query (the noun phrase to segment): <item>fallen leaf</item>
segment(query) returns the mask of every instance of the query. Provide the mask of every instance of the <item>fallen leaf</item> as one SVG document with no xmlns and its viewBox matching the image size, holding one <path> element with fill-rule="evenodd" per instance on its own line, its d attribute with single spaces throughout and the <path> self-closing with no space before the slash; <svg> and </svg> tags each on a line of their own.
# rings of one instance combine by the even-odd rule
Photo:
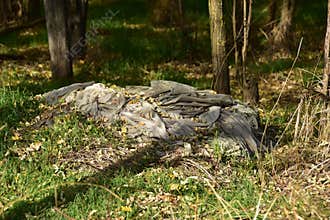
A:
<svg viewBox="0 0 330 220">
<path fill-rule="evenodd" d="M 126 212 L 131 212 L 132 211 L 131 207 L 127 206 L 121 206 L 121 211 Z"/>
<path fill-rule="evenodd" d="M 17 141 L 22 139 L 21 135 L 19 133 L 15 132 L 14 131 L 14 135 L 10 138 L 14 141 Z"/>
</svg>

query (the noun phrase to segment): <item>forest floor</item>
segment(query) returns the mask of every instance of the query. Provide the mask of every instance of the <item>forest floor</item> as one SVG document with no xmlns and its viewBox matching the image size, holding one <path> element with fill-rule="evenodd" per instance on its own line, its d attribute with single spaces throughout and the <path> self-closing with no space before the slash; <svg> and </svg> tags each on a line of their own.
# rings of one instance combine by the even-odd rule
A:
<svg viewBox="0 0 330 220">
<path fill-rule="evenodd" d="M 73 82 L 58 83 L 50 80 L 49 58 L 45 28 L 41 26 L 0 36 L 0 54 L 11 55 L 0 59 L 0 219 L 198 219 L 327 219 L 330 215 L 330 160 L 329 143 L 319 141 L 311 135 L 318 128 L 314 116 L 318 114 L 317 95 L 309 91 L 309 87 L 316 84 L 322 72 L 319 55 L 303 50 L 289 58 L 275 60 L 266 64 L 249 67 L 260 74 L 260 91 L 261 101 L 258 107 L 263 128 L 267 125 L 267 133 L 278 146 L 260 159 L 234 158 L 221 154 L 216 144 L 211 142 L 207 147 L 213 150 L 207 157 L 195 154 L 185 155 L 180 148 L 168 150 L 167 146 L 136 146 L 133 140 L 116 136 L 117 126 L 109 127 L 76 113 L 55 116 L 54 124 L 34 126 L 33 120 L 51 113 L 53 109 L 45 105 L 37 95 Z M 193 39 L 194 47 L 184 44 L 179 30 L 168 28 L 155 28 L 146 21 L 144 5 L 137 1 L 132 1 L 129 6 L 120 2 L 109 5 L 112 10 L 120 10 L 117 16 L 105 22 L 99 22 L 108 9 L 102 5 L 91 6 L 91 21 L 98 22 L 98 34 L 90 44 L 85 60 L 77 61 L 75 65 L 75 82 L 92 80 L 110 85 L 148 85 L 152 79 L 172 80 L 193 85 L 199 88 L 209 88 L 212 78 L 210 72 L 208 32 L 207 28 L 198 30 L 197 39 Z M 95 165 L 105 157 L 111 157 L 112 165 L 101 169 Z M 235 98 L 241 98 L 237 85 L 233 82 L 232 93 Z M 198 25 L 207 27 L 207 17 L 200 17 Z M 166 152 L 166 157 L 159 155 L 159 151 Z"/>
</svg>

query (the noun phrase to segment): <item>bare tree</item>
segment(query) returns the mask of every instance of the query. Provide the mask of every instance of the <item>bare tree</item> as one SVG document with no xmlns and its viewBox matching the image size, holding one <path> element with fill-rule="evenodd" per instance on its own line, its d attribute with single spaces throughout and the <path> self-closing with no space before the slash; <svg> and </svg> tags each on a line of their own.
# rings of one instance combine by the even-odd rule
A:
<svg viewBox="0 0 330 220">
<path fill-rule="evenodd" d="M 37 23 L 43 20 L 41 14 L 42 7 L 41 6 L 41 0 L 0 0 L 0 32 L 12 31 L 18 29 L 25 28 Z"/>
<path fill-rule="evenodd" d="M 324 68 L 322 84 L 323 84 L 322 88 L 322 92 L 328 99 L 330 96 L 330 0 L 328 0 L 327 21 L 327 25 L 325 38 L 324 47 Z M 321 127 L 320 132 L 321 132 L 320 136 L 321 140 L 323 140 L 330 141 L 330 131 L 329 133 L 330 127 L 330 103 L 326 102 L 325 104 L 324 102 L 324 109 L 321 115 L 320 122 Z"/>
<path fill-rule="evenodd" d="M 74 58 L 78 57 L 82 58 L 85 52 L 86 44 L 86 30 L 87 10 L 88 0 L 58 0 L 54 1 L 50 0 L 44 0 L 48 37 L 49 47 L 51 58 L 51 66 L 53 78 L 70 78 L 73 76 L 72 69 L 72 62 Z"/>
<path fill-rule="evenodd" d="M 271 34 L 271 40 L 270 42 L 272 46 L 273 51 L 282 50 L 286 52 L 290 51 L 289 50 L 289 46 L 288 44 L 290 37 L 290 33 L 292 22 L 293 17 L 295 0 L 283 0 L 282 3 L 281 11 L 281 15 L 279 23 L 275 26 L 274 27 Z"/>
<path fill-rule="evenodd" d="M 41 16 L 41 11 L 42 7 L 41 0 L 26 0 L 22 2 L 25 2 L 26 6 L 25 5 L 26 11 L 26 16 L 28 21 L 32 21 L 40 18 Z"/>
<path fill-rule="evenodd" d="M 0 1 L 0 27 L 5 25 L 6 23 L 6 16 L 7 18 L 6 13 L 7 12 L 5 6 L 5 1 Z"/>
<path fill-rule="evenodd" d="M 242 55 L 242 72 L 241 76 L 242 80 L 243 96 L 244 101 L 254 106 L 258 104 L 259 100 L 258 81 L 256 76 L 251 73 L 248 73 L 247 68 L 247 56 L 249 40 L 249 36 L 250 32 L 252 15 L 252 0 L 249 0 L 249 2 L 247 5 L 247 0 L 243 0 L 243 43 L 241 57 Z"/>
<path fill-rule="evenodd" d="M 235 69 L 235 74 L 236 80 L 239 80 L 240 78 L 240 72 L 241 72 L 239 68 L 241 67 L 240 61 L 239 56 L 240 58 L 240 52 L 239 48 L 241 48 L 238 43 L 240 36 L 237 30 L 238 29 L 239 29 L 241 25 L 239 24 L 237 24 L 237 15 L 236 10 L 237 12 L 237 6 L 240 10 L 241 7 L 238 7 L 237 1 L 235 0 L 233 0 L 232 15 L 232 24 L 233 42 L 234 53 Z M 238 19 L 239 22 L 242 19 Z M 240 82 L 239 84 L 241 84 Z"/>
<path fill-rule="evenodd" d="M 249 45 L 249 38 L 251 26 L 252 12 L 252 0 L 247 0 L 239 1 L 233 0 L 233 5 L 232 24 L 234 45 L 235 57 L 235 66 L 236 78 L 239 84 L 242 91 L 244 101 L 252 105 L 256 105 L 259 101 L 258 81 L 257 76 L 248 71 L 247 65 L 248 61 L 247 57 Z"/>
<path fill-rule="evenodd" d="M 271 30 L 274 26 L 276 18 L 277 10 L 278 1 L 276 0 L 271 0 L 268 5 L 268 16 L 267 20 L 268 18 L 267 24 L 268 22 L 267 27 L 268 25 L 270 29 L 267 30 Z"/>
<path fill-rule="evenodd" d="M 213 72 L 214 76 L 213 78 L 212 87 L 215 91 L 219 93 L 230 94 L 230 81 L 228 63 L 226 45 L 226 32 L 223 13 L 223 0 L 209 0 L 209 5 L 210 27 L 210 32 L 212 52 L 212 60 Z"/>
<path fill-rule="evenodd" d="M 49 48 L 51 59 L 51 66 L 52 74 L 53 78 L 58 79 L 69 78 L 73 77 L 72 66 L 72 59 L 70 55 L 70 34 L 67 22 L 68 18 L 68 9 L 66 3 L 68 2 L 65 0 L 44 0 L 45 13 L 46 17 L 46 21 L 48 33 L 48 38 Z"/>
<path fill-rule="evenodd" d="M 329 96 L 330 94 L 330 87 L 329 89 L 330 81 L 329 83 L 330 77 L 330 0 L 328 2 L 328 9 L 327 26 L 325 38 L 324 47 L 324 64 L 323 83 L 323 87 L 322 91 L 324 95 Z"/>
<path fill-rule="evenodd" d="M 17 0 L 16 1 L 8 0 L 2 0 L 0 3 L 0 12 L 1 12 L 0 16 L 1 16 L 0 20 L 0 24 L 5 28 L 8 26 L 13 26 L 19 19 L 17 18 L 21 17 L 22 13 L 22 11 L 21 2 Z"/>
<path fill-rule="evenodd" d="M 180 10 L 182 10 L 182 4 L 181 0 L 148 0 L 149 6 L 151 10 L 151 19 L 154 25 L 166 25 L 171 24 L 180 25 L 181 18 L 182 18 L 180 14 Z"/>
<path fill-rule="evenodd" d="M 70 47 L 72 59 L 77 58 L 82 58 L 85 56 L 86 48 L 87 44 L 85 35 L 86 35 L 87 10 L 88 8 L 88 0 L 70 0 L 68 6 L 69 4 L 68 11 L 69 9 L 68 16 L 68 26 L 70 33 L 70 43 L 71 49 Z"/>
</svg>

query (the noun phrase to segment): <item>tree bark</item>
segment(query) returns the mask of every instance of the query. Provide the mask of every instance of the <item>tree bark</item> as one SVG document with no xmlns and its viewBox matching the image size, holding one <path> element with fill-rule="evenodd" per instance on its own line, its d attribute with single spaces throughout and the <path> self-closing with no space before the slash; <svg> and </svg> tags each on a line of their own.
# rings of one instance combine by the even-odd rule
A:
<svg viewBox="0 0 330 220">
<path fill-rule="evenodd" d="M 86 50 L 87 43 L 86 40 L 86 28 L 87 18 L 88 0 L 70 0 L 69 9 L 68 25 L 70 33 L 70 44 L 71 48 L 70 48 L 72 59 L 79 58 L 84 58 Z"/>
<path fill-rule="evenodd" d="M 223 4 L 222 0 L 209 0 L 209 5 L 210 27 L 210 32 L 212 52 L 212 60 L 213 72 L 214 76 L 213 78 L 212 87 L 215 91 L 219 93 L 230 94 L 230 80 L 229 73 L 228 60 L 226 54 L 227 50 L 226 49 L 226 32 L 223 14 Z"/>
<path fill-rule="evenodd" d="M 44 0 L 45 11 L 48 34 L 49 49 L 51 58 L 51 66 L 52 74 L 53 78 L 58 79 L 62 79 L 69 78 L 73 77 L 72 66 L 72 62 L 70 54 L 70 40 L 68 27 L 67 23 L 68 15 L 68 11 L 66 5 L 66 0 Z"/>
<path fill-rule="evenodd" d="M 268 30 L 272 30 L 274 27 L 275 22 L 276 18 L 277 7 L 278 1 L 276 0 L 271 0 L 268 6 L 268 22 L 267 27 L 269 24 L 269 28 L 266 29 Z"/>
<path fill-rule="evenodd" d="M 4 26 L 7 26 L 8 24 L 11 20 L 12 15 L 11 2 L 10 0 L 4 0 L 2 1 L 3 9 L 3 14 Z"/>
<path fill-rule="evenodd" d="M 32 22 L 30 21 L 34 21 L 40 18 L 41 16 L 41 0 L 26 0 L 26 7 L 27 13 L 26 11 L 27 21 Z"/>
<path fill-rule="evenodd" d="M 176 25 L 180 25 L 181 18 L 180 15 L 180 2 L 177 0 L 151 0 L 147 1 L 149 2 L 151 10 L 151 19 L 153 24 L 156 25 Z"/>
<path fill-rule="evenodd" d="M 232 25 L 233 41 L 234 53 L 235 71 L 235 76 L 237 80 L 241 77 L 239 77 L 240 72 L 239 67 L 241 66 L 239 62 L 239 49 L 238 44 L 239 36 L 237 32 L 238 26 L 237 28 L 237 23 L 236 12 L 237 4 L 236 0 L 233 0 L 232 15 Z"/>
<path fill-rule="evenodd" d="M 4 1 L 0 1 L 0 26 L 5 26 L 6 22 L 6 19 L 7 15 L 6 17 L 5 3 Z"/>
<path fill-rule="evenodd" d="M 322 91 L 324 95 L 329 96 L 330 94 L 330 87 L 329 89 L 330 83 L 330 42 L 330 0 L 328 2 L 328 9 L 327 26 L 325 38 L 324 47 L 324 64 L 323 83 L 323 87 Z"/>
<path fill-rule="evenodd" d="M 247 4 L 247 0 L 243 0 L 243 43 L 241 55 L 242 57 L 242 67 L 241 80 L 242 84 L 241 84 L 243 92 L 243 100 L 253 106 L 257 105 L 259 101 L 258 81 L 257 77 L 247 71 L 247 56 L 249 40 L 249 36 L 250 32 L 252 15 L 252 0 L 249 0 L 249 4 Z"/>
<path fill-rule="evenodd" d="M 322 84 L 322 92 L 326 97 L 330 97 L 330 0 L 328 0 L 327 21 L 327 25 L 325 38 L 324 47 L 324 68 Z M 323 111 L 321 114 L 320 123 L 321 127 L 320 132 L 320 136 L 321 140 L 330 141 L 330 103 L 326 102 L 322 105 L 324 105 Z"/>
<path fill-rule="evenodd" d="M 271 44 L 274 52 L 275 51 L 284 50 L 285 52 L 289 52 L 289 47 L 290 33 L 292 22 L 293 17 L 294 7 L 295 0 L 283 0 L 282 4 L 280 22 L 273 28 L 272 33 L 272 37 Z"/>
</svg>

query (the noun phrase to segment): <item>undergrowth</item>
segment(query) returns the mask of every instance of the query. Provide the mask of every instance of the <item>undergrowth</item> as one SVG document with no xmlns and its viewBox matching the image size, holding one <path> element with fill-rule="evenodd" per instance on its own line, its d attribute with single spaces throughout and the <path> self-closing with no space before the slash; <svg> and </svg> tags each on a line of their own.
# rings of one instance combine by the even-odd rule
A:
<svg viewBox="0 0 330 220">
<path fill-rule="evenodd" d="M 202 157 L 195 155 L 185 156 L 171 146 L 157 146 L 153 145 L 137 146 L 135 142 L 119 135 L 120 125 L 108 126 L 76 113 L 54 115 L 58 111 L 45 105 L 36 95 L 63 85 L 49 80 L 50 74 L 44 27 L 24 31 L 21 35 L 11 35 L 0 38 L 3 44 L 1 50 L 9 53 L 23 54 L 24 59 L 15 61 L 1 61 L 0 72 L 0 218 L 9 219 L 289 219 L 327 219 L 330 215 L 329 167 L 330 161 L 329 143 L 323 138 L 329 131 L 320 120 L 327 110 L 319 96 L 311 94 L 307 87 L 316 84 L 321 73 L 320 67 L 313 63 L 299 63 L 290 70 L 292 59 L 281 59 L 268 63 L 248 66 L 252 70 L 262 73 L 260 82 L 261 100 L 259 111 L 263 125 L 269 120 L 268 131 L 273 149 L 258 160 L 242 160 L 222 157 L 217 154 Z M 198 34 L 199 46 L 185 50 L 177 30 L 162 31 L 154 28 L 142 17 L 144 8 L 140 1 L 133 3 L 142 10 L 130 11 L 132 7 L 118 1 L 108 6 L 121 11 L 118 16 L 101 27 L 103 31 L 91 45 L 85 61 L 78 61 L 75 65 L 76 81 L 94 80 L 108 84 L 126 85 L 131 84 L 147 85 L 152 79 L 167 79 L 191 84 L 200 88 L 209 88 L 212 78 L 210 73 L 208 36 L 202 28 Z M 91 7 L 91 17 L 96 20 L 106 9 L 97 4 Z M 202 15 L 195 24 L 204 24 L 207 19 L 207 11 L 203 11 Z M 283 92 L 276 108 L 271 110 L 282 88 Z M 11 43 L 16 36 L 27 36 L 16 44 Z M 160 155 L 164 151 L 173 159 L 163 160 Z M 239 97 L 237 85 L 233 84 L 233 96 Z M 189 53 L 196 53 L 199 61 L 189 59 Z M 288 82 L 283 88 L 282 82 L 290 75 Z M 44 124 L 35 124 L 39 119 L 43 119 Z M 67 108 L 60 105 L 56 108 Z M 216 152 L 217 146 L 212 146 Z"/>
</svg>

